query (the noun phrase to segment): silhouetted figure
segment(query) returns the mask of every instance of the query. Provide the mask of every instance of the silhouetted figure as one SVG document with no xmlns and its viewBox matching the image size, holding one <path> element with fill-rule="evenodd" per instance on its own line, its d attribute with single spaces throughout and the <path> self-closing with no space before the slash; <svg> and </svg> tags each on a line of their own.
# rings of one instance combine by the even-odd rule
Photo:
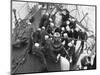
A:
<svg viewBox="0 0 100 75">
<path fill-rule="evenodd" d="M 62 12 L 61 16 L 62 14 L 62 22 L 64 22 L 68 20 L 69 16 L 69 11 L 67 9 L 63 9 Z"/>
</svg>

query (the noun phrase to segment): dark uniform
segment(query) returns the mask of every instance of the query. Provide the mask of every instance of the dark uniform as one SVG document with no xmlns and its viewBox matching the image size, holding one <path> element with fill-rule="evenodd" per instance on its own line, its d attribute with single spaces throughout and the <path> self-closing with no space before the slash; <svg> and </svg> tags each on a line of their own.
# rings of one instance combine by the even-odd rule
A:
<svg viewBox="0 0 100 75">
<path fill-rule="evenodd" d="M 30 23 L 33 23 L 34 21 L 35 20 L 33 16 L 32 16 L 30 20 L 29 18 Z"/>
<path fill-rule="evenodd" d="M 57 59 L 56 56 L 53 51 L 52 42 L 51 44 L 52 40 L 51 39 L 47 39 L 49 40 L 46 40 L 45 51 L 45 56 L 49 58 L 53 63 L 56 63 Z"/>
<path fill-rule="evenodd" d="M 46 30 L 48 34 L 52 34 L 53 35 L 52 31 L 54 30 L 49 26 L 51 25 L 49 25 Z"/>
<path fill-rule="evenodd" d="M 79 39 L 79 33 L 81 32 L 74 30 L 74 39 Z M 75 40 L 74 44 L 76 45 L 76 41 L 78 40 Z"/>
<path fill-rule="evenodd" d="M 32 54 L 36 55 L 40 60 L 40 61 L 45 67 L 46 69 L 47 67 L 47 65 L 44 53 L 44 48 L 41 47 L 43 46 L 35 47 L 33 44 L 32 53 Z"/>
<path fill-rule="evenodd" d="M 65 41 L 65 45 L 64 46 L 66 50 L 70 47 L 68 45 L 69 41 L 68 38 L 64 38 L 63 37 L 62 42 Z"/>
<path fill-rule="evenodd" d="M 44 47 L 46 43 L 45 36 L 46 35 L 48 35 L 49 36 L 46 30 L 41 30 L 40 34 L 41 38 L 41 46 L 43 46 Z"/>
<path fill-rule="evenodd" d="M 62 11 L 66 11 L 66 15 L 62 14 L 61 13 L 62 17 L 62 22 L 64 22 L 68 20 L 69 16 L 69 11 L 65 9 Z"/>
<path fill-rule="evenodd" d="M 75 29 L 76 25 L 76 24 L 75 20 L 74 22 L 70 22 L 69 26 L 71 29 Z"/>
<path fill-rule="evenodd" d="M 88 68 L 86 69 L 91 69 L 91 67 L 92 67 L 90 63 L 86 62 L 89 61 L 90 61 L 91 58 L 87 56 L 86 56 L 81 60 L 82 68 L 83 70 L 85 66 L 86 67 Z"/>
<path fill-rule="evenodd" d="M 47 27 L 47 24 L 48 26 L 50 21 L 49 20 L 49 16 L 45 15 L 43 15 L 40 22 L 39 26 L 41 29 L 42 26 Z"/>
<path fill-rule="evenodd" d="M 87 36 L 86 32 L 82 32 L 81 30 L 79 37 L 81 41 L 82 39 L 81 44 L 81 52 L 83 52 L 84 45 L 84 41 L 87 40 Z"/>
<path fill-rule="evenodd" d="M 73 38 L 74 36 L 74 32 L 70 31 L 66 31 L 68 35 L 69 38 Z"/>
<path fill-rule="evenodd" d="M 33 42 L 35 43 L 39 43 L 39 47 L 34 46 L 34 43 L 32 49 L 32 54 L 34 54 L 38 57 L 39 57 L 41 62 L 45 67 L 47 70 L 47 65 L 45 57 L 45 48 L 44 48 L 46 43 L 45 40 L 45 35 L 47 34 L 45 30 L 40 30 L 42 31 L 36 31 L 33 35 Z"/>
<path fill-rule="evenodd" d="M 60 35 L 62 31 L 60 27 L 58 28 L 56 28 L 55 31 L 56 32 L 60 33 Z"/>
<path fill-rule="evenodd" d="M 62 25 L 59 27 L 64 27 L 64 29 L 67 25 L 66 22 L 62 22 Z"/>
<path fill-rule="evenodd" d="M 33 42 L 36 43 L 40 43 L 41 42 L 41 38 L 40 31 L 37 31 L 33 33 L 33 37 L 31 38 L 33 38 Z"/>
</svg>

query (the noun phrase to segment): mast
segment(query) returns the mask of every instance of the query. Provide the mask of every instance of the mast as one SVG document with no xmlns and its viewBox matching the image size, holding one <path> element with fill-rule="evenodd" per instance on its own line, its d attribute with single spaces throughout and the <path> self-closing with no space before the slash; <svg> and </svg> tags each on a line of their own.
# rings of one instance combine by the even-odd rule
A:
<svg viewBox="0 0 100 75">
<path fill-rule="evenodd" d="M 18 22 L 16 14 L 16 9 L 13 9 L 14 16 L 15 20 L 15 27 Z"/>
</svg>

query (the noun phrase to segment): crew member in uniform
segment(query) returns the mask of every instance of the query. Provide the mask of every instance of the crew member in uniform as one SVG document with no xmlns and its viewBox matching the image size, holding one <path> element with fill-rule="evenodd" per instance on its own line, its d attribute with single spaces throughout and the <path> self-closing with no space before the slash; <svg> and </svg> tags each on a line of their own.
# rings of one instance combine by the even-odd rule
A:
<svg viewBox="0 0 100 75">
<path fill-rule="evenodd" d="M 62 12 L 61 16 L 62 14 L 62 22 L 66 22 L 69 18 L 69 11 L 67 9 L 63 9 Z"/>
<path fill-rule="evenodd" d="M 43 65 L 45 69 L 46 72 L 47 70 L 47 65 L 44 53 L 45 51 L 44 45 L 46 44 L 42 43 L 46 41 L 44 41 L 45 39 L 44 40 L 45 36 L 46 33 L 44 29 L 45 29 L 43 26 L 42 28 L 38 28 L 36 32 L 34 32 L 32 38 L 33 38 L 33 42 L 32 40 L 33 44 L 31 53 L 37 56 L 40 60 L 40 61 Z"/>
<path fill-rule="evenodd" d="M 41 28 L 42 26 L 47 27 L 47 24 L 48 26 L 50 21 L 49 20 L 49 13 L 46 12 L 42 17 L 40 21 L 39 27 Z"/>
</svg>

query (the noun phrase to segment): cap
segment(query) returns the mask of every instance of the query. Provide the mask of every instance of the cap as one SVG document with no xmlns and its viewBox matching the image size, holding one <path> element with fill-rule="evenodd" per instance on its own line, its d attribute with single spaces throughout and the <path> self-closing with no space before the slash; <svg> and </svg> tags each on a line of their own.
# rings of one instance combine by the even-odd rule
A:
<svg viewBox="0 0 100 75">
<path fill-rule="evenodd" d="M 54 27 L 54 23 L 52 21 L 50 24 L 51 27 Z"/>
<path fill-rule="evenodd" d="M 37 43 L 33 44 L 37 47 L 39 47 L 39 43 Z"/>
<path fill-rule="evenodd" d="M 69 25 L 70 23 L 69 19 L 68 21 L 67 19 L 66 24 Z"/>
<path fill-rule="evenodd" d="M 65 33 L 63 34 L 64 38 L 67 38 L 69 36 L 67 35 L 69 34 Z"/>
<path fill-rule="evenodd" d="M 61 30 L 64 31 L 65 29 L 66 28 L 62 27 Z"/>
<path fill-rule="evenodd" d="M 43 29 L 45 30 L 45 27 L 43 25 L 42 28 Z"/>
<path fill-rule="evenodd" d="M 53 21 L 52 18 L 49 18 L 49 21 Z"/>
<path fill-rule="evenodd" d="M 46 40 L 50 37 L 48 35 L 45 35 L 45 40 Z"/>
<path fill-rule="evenodd" d="M 39 31 L 41 31 L 41 28 L 36 29 Z"/>
<path fill-rule="evenodd" d="M 70 28 L 67 24 L 66 29 L 68 31 L 70 31 Z"/>
</svg>

